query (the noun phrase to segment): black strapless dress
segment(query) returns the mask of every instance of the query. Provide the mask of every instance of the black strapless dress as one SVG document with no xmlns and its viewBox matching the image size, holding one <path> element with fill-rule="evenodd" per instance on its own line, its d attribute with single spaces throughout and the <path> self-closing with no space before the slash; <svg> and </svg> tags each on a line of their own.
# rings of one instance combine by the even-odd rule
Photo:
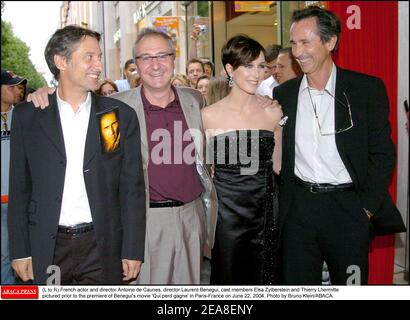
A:
<svg viewBox="0 0 410 320">
<path fill-rule="evenodd" d="M 219 207 L 215 243 L 212 253 L 211 270 L 211 284 L 222 285 L 268 285 L 277 283 L 277 235 L 278 195 L 273 175 L 272 156 L 275 143 L 273 133 L 266 130 L 239 130 L 221 134 L 213 137 L 211 141 L 211 150 L 214 157 L 214 181 L 218 197 Z"/>
</svg>

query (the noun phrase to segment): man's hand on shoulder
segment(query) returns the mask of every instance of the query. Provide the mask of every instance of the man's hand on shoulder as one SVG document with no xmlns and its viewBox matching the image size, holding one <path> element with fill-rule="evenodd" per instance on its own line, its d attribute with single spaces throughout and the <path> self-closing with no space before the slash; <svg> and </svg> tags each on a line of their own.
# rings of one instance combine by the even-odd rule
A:
<svg viewBox="0 0 410 320">
<path fill-rule="evenodd" d="M 265 109 L 266 108 L 271 108 L 273 109 L 278 108 L 281 110 L 282 108 L 280 104 L 279 104 L 277 100 L 274 100 L 267 96 L 264 96 L 256 95 L 257 101 L 258 99 L 258 104 L 261 108 Z"/>
<path fill-rule="evenodd" d="M 32 93 L 27 96 L 27 102 L 32 102 L 36 108 L 40 107 L 41 109 L 45 109 L 49 104 L 48 94 L 52 94 L 55 92 L 56 88 L 43 87 L 36 90 L 36 91 Z"/>
</svg>

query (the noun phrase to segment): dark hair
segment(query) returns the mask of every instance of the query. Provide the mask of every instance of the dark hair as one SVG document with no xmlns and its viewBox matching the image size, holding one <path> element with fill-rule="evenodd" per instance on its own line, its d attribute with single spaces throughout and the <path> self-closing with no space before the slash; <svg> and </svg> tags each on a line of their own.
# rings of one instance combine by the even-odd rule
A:
<svg viewBox="0 0 410 320">
<path fill-rule="evenodd" d="M 278 55 L 279 57 L 279 54 L 287 54 L 291 63 L 291 66 L 294 72 L 297 76 L 302 75 L 303 73 L 299 64 L 293 55 L 291 47 L 281 48 Z"/>
<path fill-rule="evenodd" d="M 240 34 L 233 37 L 227 41 L 224 45 L 222 49 L 222 64 L 225 69 L 226 64 L 231 64 L 234 70 L 241 66 L 248 64 L 258 58 L 261 52 L 265 55 L 265 49 L 260 43 L 255 40 L 244 34 Z"/>
<path fill-rule="evenodd" d="M 294 11 L 292 17 L 292 23 L 297 22 L 304 19 L 311 18 L 311 17 L 316 18 L 318 29 L 318 34 L 320 37 L 323 44 L 329 42 L 332 36 L 336 35 L 337 40 L 332 52 L 336 50 L 340 39 L 341 31 L 341 23 L 339 18 L 332 12 L 328 10 L 321 8 L 317 6 L 311 6 L 304 9 Z"/>
<path fill-rule="evenodd" d="M 70 60 L 73 52 L 77 49 L 77 44 L 83 40 L 87 36 L 94 38 L 99 42 L 101 37 L 100 33 L 89 29 L 86 29 L 76 25 L 70 25 L 57 30 L 52 36 L 48 42 L 45 49 L 44 53 L 45 59 L 50 70 L 54 76 L 57 80 L 59 79 L 60 71 L 57 67 L 54 62 L 54 56 L 59 55 L 64 57 L 68 60 Z"/>
<path fill-rule="evenodd" d="M 210 78 L 206 75 L 205 74 L 199 77 L 195 86 L 196 89 L 198 89 L 198 84 L 200 81 L 201 80 L 206 79 L 210 80 Z"/>
<path fill-rule="evenodd" d="M 111 85 L 112 88 L 117 92 L 119 92 L 118 88 L 114 81 L 110 80 L 112 79 L 105 78 L 100 84 L 98 88 L 95 92 L 98 95 L 102 95 L 101 90 L 102 92 L 102 87 L 107 84 Z"/>
<path fill-rule="evenodd" d="M 126 73 L 127 68 L 132 64 L 135 64 L 135 59 L 128 59 L 125 63 L 124 65 L 123 74 L 124 79 L 127 79 L 128 77 Z"/>
<path fill-rule="evenodd" d="M 139 54 L 137 48 L 140 41 L 141 41 L 146 37 L 151 37 L 153 36 L 160 37 L 167 41 L 169 49 L 174 56 L 175 58 L 176 51 L 172 38 L 167 34 L 163 32 L 157 30 L 153 28 L 145 28 L 140 32 L 139 32 L 138 36 L 135 42 L 133 50 L 134 60 Z"/>
<path fill-rule="evenodd" d="M 124 66 L 124 70 L 126 70 L 130 64 L 134 64 L 135 62 L 135 60 L 134 59 L 130 59 L 126 61 Z"/>
<path fill-rule="evenodd" d="M 208 59 L 201 59 L 201 61 L 204 66 L 206 65 L 210 66 L 210 67 L 212 71 L 212 73 L 214 72 L 215 68 L 215 66 L 213 62 Z"/>
<path fill-rule="evenodd" d="M 265 49 L 265 56 L 266 62 L 270 63 L 271 62 L 276 59 L 282 47 L 281 45 L 274 44 L 272 45 L 268 45 Z"/>
<path fill-rule="evenodd" d="M 30 87 L 27 88 L 27 94 L 26 92 L 27 95 L 35 92 L 37 89 Z"/>
<path fill-rule="evenodd" d="M 204 66 L 202 61 L 198 59 L 194 58 L 193 58 L 189 60 L 186 65 L 186 73 L 188 73 L 188 68 L 190 64 L 192 64 L 197 63 L 201 65 L 203 73 L 204 72 L 205 72 Z"/>
</svg>

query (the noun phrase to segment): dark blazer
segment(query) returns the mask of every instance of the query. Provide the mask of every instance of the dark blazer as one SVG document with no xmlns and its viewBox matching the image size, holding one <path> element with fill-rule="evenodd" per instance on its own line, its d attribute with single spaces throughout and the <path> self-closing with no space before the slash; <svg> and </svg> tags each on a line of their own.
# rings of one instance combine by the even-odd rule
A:
<svg viewBox="0 0 410 320">
<path fill-rule="evenodd" d="M 97 241 L 97 245 L 101 260 L 104 284 L 121 284 L 122 267 L 121 258 L 143 260 L 145 237 L 145 193 L 142 167 L 139 125 L 135 111 L 127 105 L 115 99 L 90 94 L 92 102 L 84 155 L 83 173 Z M 55 93 L 49 97 L 50 106 L 43 110 L 35 108 L 31 103 L 24 103 L 17 106 L 13 112 L 13 133 L 11 138 L 10 195 L 9 201 L 8 222 L 10 241 L 10 259 L 32 257 L 35 283 L 44 284 L 49 276 L 46 272 L 47 267 L 52 264 L 62 201 L 66 167 L 66 157 L 64 141 Z M 97 114 L 113 108 L 118 106 L 121 139 L 119 149 L 112 153 L 103 154 L 100 142 Z"/>
<path fill-rule="evenodd" d="M 341 158 L 352 179 L 363 206 L 375 214 L 373 221 L 376 234 L 380 235 L 396 232 L 405 232 L 405 227 L 402 219 L 388 192 L 388 187 L 395 164 L 395 148 L 390 137 L 391 131 L 388 119 L 389 105 L 386 89 L 381 79 L 367 75 L 337 68 L 335 96 L 337 100 L 346 101 L 344 94 L 346 94 L 351 106 L 352 117 L 354 126 L 350 130 L 336 134 L 336 145 Z M 280 196 L 280 222 L 282 226 L 292 201 L 294 182 L 295 150 L 295 128 L 299 89 L 302 76 L 288 81 L 273 89 L 273 96 L 282 106 L 284 114 L 289 117 L 283 129 L 283 147 Z M 341 128 L 349 123 L 349 113 L 344 108 L 337 105 L 335 109 L 335 128 Z"/>
</svg>

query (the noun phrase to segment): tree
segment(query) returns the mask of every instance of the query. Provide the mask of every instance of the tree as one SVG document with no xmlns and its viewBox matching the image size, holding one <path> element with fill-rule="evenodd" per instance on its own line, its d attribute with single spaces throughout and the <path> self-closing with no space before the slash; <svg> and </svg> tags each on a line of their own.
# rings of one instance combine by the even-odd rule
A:
<svg viewBox="0 0 410 320">
<path fill-rule="evenodd" d="M 29 52 L 30 50 L 26 43 L 14 35 L 11 24 L 1 20 L 1 68 L 4 69 L 9 70 L 22 77 L 26 78 L 28 81 L 28 87 L 37 89 L 46 85 L 46 82 L 43 76 L 37 72 L 29 57 Z"/>
<path fill-rule="evenodd" d="M 209 17 L 209 5 L 208 1 L 197 1 L 197 6 L 198 16 L 203 17 Z"/>
</svg>

